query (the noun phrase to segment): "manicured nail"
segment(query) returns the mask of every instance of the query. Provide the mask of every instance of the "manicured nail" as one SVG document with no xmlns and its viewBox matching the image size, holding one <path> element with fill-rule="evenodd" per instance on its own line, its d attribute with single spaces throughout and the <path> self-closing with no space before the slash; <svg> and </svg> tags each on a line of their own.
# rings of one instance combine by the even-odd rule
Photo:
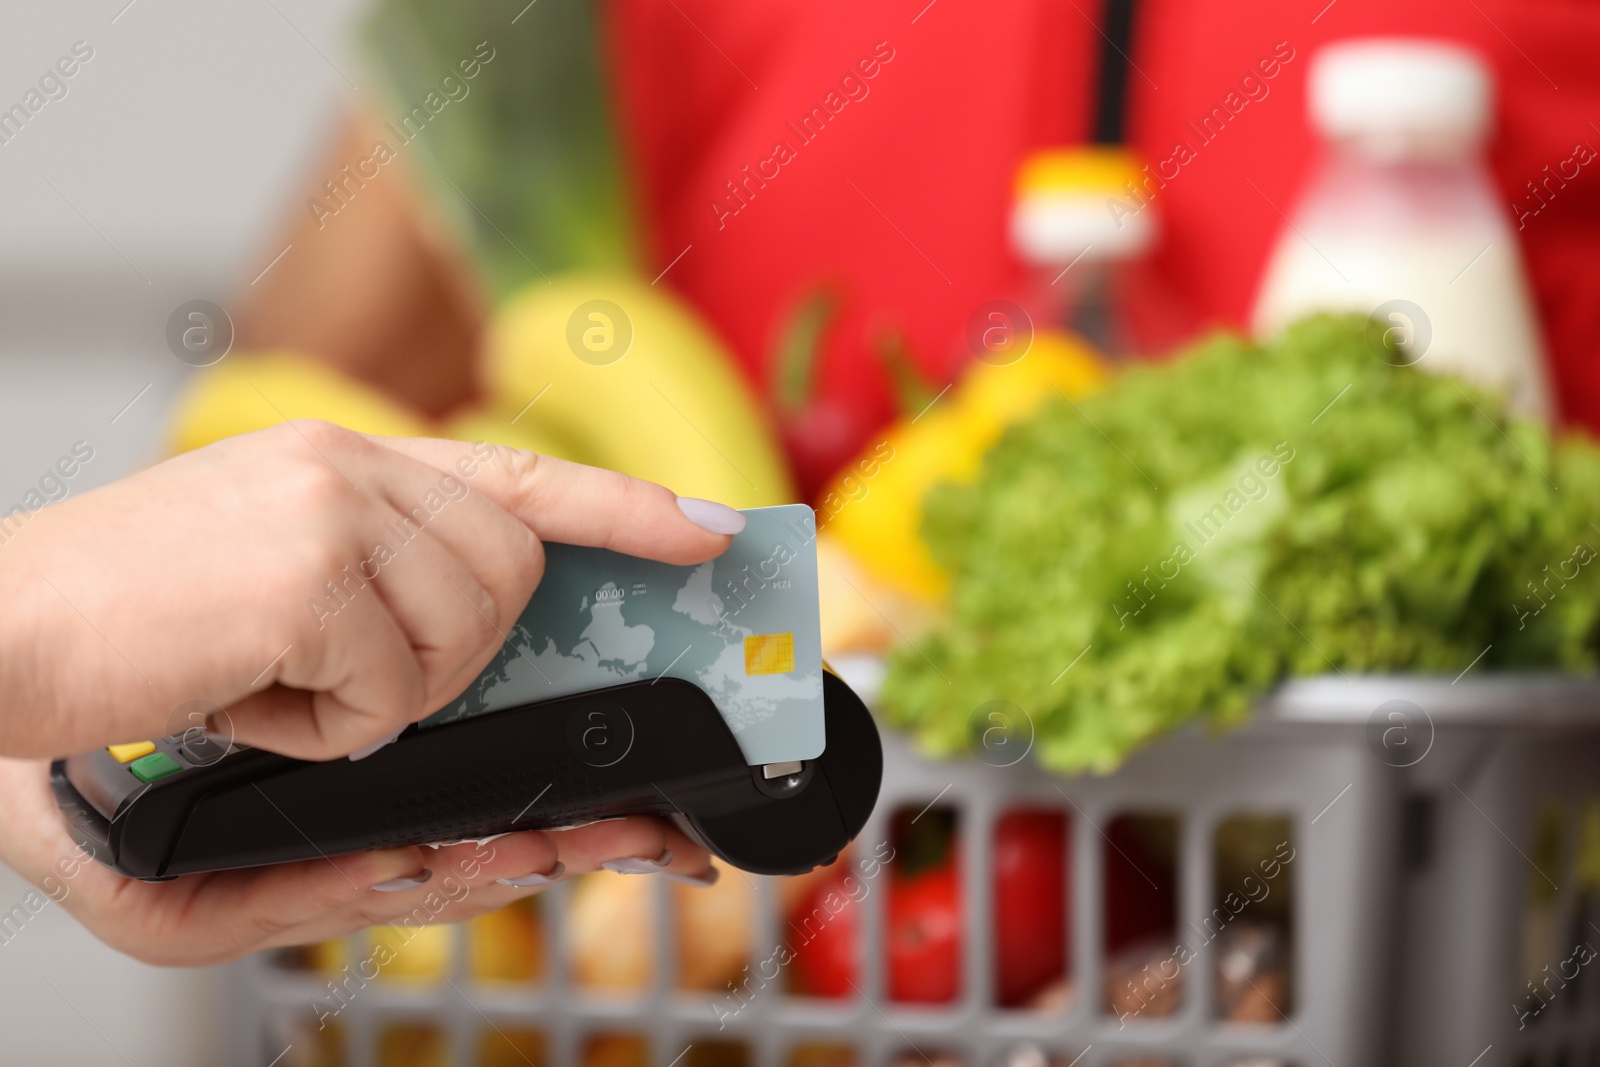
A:
<svg viewBox="0 0 1600 1067">
<path fill-rule="evenodd" d="M 348 758 L 351 762 L 364 759 L 390 744 L 397 741 L 402 731 L 396 732 L 369 745 L 358 749 L 351 753 Z"/>
<path fill-rule="evenodd" d="M 699 498 L 678 497 L 677 502 L 680 509 L 691 522 L 715 534 L 726 535 L 738 534 L 745 528 L 746 518 L 742 513 L 728 506 L 712 501 Z"/>
<path fill-rule="evenodd" d="M 503 885 L 514 888 L 532 888 L 551 884 L 559 880 L 564 874 L 565 870 L 564 863 L 558 862 L 550 871 L 542 873 L 536 872 L 516 878 L 504 878 L 496 879 L 497 883 Z"/>
<path fill-rule="evenodd" d="M 432 871 L 425 869 L 419 875 L 395 878 L 378 883 L 371 887 L 372 891 L 385 892 L 398 892 L 418 888 L 426 884 L 431 879 Z"/>
<path fill-rule="evenodd" d="M 715 867 L 710 867 L 703 873 L 696 875 L 670 871 L 665 873 L 664 877 L 673 881 L 688 885 L 700 887 L 708 887 L 716 884 L 720 876 L 720 870 Z"/>
<path fill-rule="evenodd" d="M 673 858 L 672 850 L 666 849 L 654 860 L 632 857 L 614 859 L 603 862 L 600 867 L 618 874 L 648 874 L 660 872 L 669 866 Z"/>
</svg>

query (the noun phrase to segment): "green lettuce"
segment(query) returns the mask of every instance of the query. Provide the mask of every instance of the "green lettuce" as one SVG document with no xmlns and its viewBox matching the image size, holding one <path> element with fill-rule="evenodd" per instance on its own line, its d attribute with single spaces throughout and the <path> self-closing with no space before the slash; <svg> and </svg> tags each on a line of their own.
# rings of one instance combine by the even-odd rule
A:
<svg viewBox="0 0 1600 1067">
<path fill-rule="evenodd" d="M 1325 316 L 1305 321 L 1264 347 L 1229 335 L 1209 339 L 1169 362 L 1130 370 L 1105 394 L 1074 403 L 1062 398 L 1007 431 L 972 484 L 937 487 L 925 504 L 924 535 L 953 580 L 949 617 L 892 653 L 881 703 L 889 721 L 906 727 L 935 755 L 969 751 L 989 720 L 983 709 L 1002 699 L 1022 708 L 1035 731 L 1033 753 L 1058 772 L 1109 771 L 1150 739 L 1192 720 L 1222 726 L 1244 718 L 1260 695 L 1287 675 L 1547 668 L 1586 672 L 1595 666 L 1600 567 L 1591 566 L 1600 538 L 1600 453 L 1586 440 L 1554 441 L 1542 425 L 1509 417 L 1496 399 L 1456 379 L 1401 366 L 1366 319 Z"/>
</svg>

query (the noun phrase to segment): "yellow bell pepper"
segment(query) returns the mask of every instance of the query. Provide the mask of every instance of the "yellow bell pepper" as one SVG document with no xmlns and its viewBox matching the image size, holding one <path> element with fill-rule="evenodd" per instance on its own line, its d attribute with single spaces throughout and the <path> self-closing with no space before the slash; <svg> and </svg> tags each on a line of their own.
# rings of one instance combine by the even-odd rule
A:
<svg viewBox="0 0 1600 1067">
<path fill-rule="evenodd" d="M 818 526 L 839 543 L 872 579 L 894 591 L 924 601 L 937 601 L 945 596 L 949 580 L 931 556 L 919 533 L 923 502 L 930 488 L 943 481 L 966 482 L 977 474 L 983 455 L 995 444 L 1008 425 L 1032 413 L 1044 400 L 1063 395 L 1075 399 L 1103 386 L 1110 374 L 1102 360 L 1080 340 L 1057 331 L 1040 331 L 1023 359 L 1003 367 L 975 361 L 954 388 L 915 418 L 893 425 L 884 439 L 842 472 L 821 498 Z"/>
</svg>

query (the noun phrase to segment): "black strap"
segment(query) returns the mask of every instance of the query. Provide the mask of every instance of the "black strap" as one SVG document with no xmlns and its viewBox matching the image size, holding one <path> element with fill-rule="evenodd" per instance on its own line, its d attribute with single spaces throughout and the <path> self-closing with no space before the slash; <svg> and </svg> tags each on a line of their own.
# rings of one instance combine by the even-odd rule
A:
<svg viewBox="0 0 1600 1067">
<path fill-rule="evenodd" d="M 1121 145 L 1126 141 L 1126 112 L 1135 16 L 1136 0 L 1105 0 L 1096 91 L 1093 137 L 1095 143 L 1105 145 Z"/>
</svg>

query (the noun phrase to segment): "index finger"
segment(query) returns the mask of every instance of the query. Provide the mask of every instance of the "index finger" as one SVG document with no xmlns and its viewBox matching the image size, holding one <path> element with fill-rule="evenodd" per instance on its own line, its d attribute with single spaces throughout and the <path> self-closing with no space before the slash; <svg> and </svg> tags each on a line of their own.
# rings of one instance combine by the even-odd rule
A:
<svg viewBox="0 0 1600 1067">
<path fill-rule="evenodd" d="M 372 437 L 374 442 L 463 479 L 526 523 L 541 540 L 606 548 L 629 555 L 676 564 L 698 564 L 723 553 L 732 535 L 743 529 L 746 517 L 734 509 L 711 501 L 676 496 L 666 487 L 616 472 L 504 446 L 437 439 Z"/>
</svg>

